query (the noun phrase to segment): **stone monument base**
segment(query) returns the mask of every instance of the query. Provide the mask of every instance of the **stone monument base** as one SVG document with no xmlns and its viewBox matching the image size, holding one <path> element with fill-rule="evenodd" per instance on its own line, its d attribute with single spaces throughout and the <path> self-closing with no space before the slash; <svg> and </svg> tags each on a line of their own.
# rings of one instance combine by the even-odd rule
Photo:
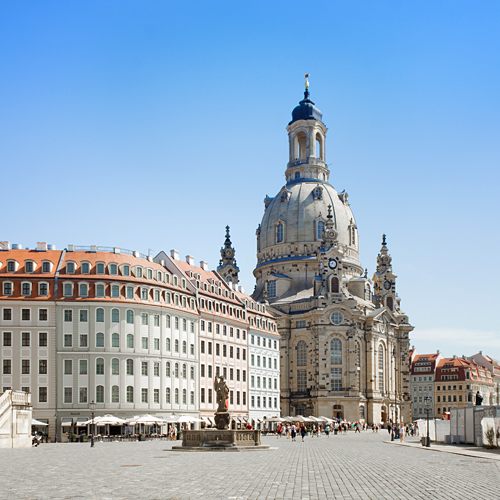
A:
<svg viewBox="0 0 500 500">
<path fill-rule="evenodd" d="M 187 430 L 183 432 L 183 437 L 182 446 L 175 446 L 171 449 L 178 451 L 244 451 L 267 450 L 273 449 L 266 445 L 261 445 L 261 434 L 260 430 L 233 430 L 204 429 L 200 430 Z"/>
</svg>

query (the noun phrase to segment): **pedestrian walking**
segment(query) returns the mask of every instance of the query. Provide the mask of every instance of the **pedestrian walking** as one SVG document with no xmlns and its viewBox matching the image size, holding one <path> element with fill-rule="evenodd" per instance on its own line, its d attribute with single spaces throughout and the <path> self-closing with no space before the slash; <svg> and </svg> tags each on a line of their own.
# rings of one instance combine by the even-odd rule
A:
<svg viewBox="0 0 500 500">
<path fill-rule="evenodd" d="M 307 433 L 307 432 L 306 428 L 304 424 L 301 424 L 300 429 L 301 436 L 302 438 L 302 442 L 304 442 L 304 439 Z"/>
<path fill-rule="evenodd" d="M 296 440 L 296 429 L 295 424 L 292 424 L 291 427 L 291 434 L 292 442 L 295 442 Z"/>
</svg>

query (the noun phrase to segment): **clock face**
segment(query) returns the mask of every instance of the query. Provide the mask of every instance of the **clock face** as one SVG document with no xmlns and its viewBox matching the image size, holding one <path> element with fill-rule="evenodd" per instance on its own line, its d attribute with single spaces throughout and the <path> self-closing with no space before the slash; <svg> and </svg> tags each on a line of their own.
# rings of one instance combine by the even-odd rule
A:
<svg viewBox="0 0 500 500">
<path fill-rule="evenodd" d="M 226 249 L 225 253 L 226 257 L 230 258 L 232 255 L 232 251 L 230 249 Z"/>
<path fill-rule="evenodd" d="M 385 281 L 384 283 L 384 287 L 387 291 L 388 290 L 391 288 L 391 283 L 389 281 Z"/>
<path fill-rule="evenodd" d="M 334 259 L 330 259 L 328 264 L 331 270 L 335 269 L 337 266 L 337 261 Z"/>
</svg>

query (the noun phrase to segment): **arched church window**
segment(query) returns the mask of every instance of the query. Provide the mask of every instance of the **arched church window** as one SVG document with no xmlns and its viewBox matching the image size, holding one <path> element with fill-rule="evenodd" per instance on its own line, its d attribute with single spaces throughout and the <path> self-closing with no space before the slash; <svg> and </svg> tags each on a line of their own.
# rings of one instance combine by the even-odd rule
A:
<svg viewBox="0 0 500 500">
<path fill-rule="evenodd" d="M 270 280 L 272 281 L 268 281 L 267 286 L 268 297 L 271 298 L 277 297 L 276 296 L 276 281 L 274 280 Z"/>
<path fill-rule="evenodd" d="M 341 365 L 342 363 L 342 344 L 340 339 L 337 338 L 333 338 L 330 344 L 331 358 L 331 364 L 334 365 Z"/>
<path fill-rule="evenodd" d="M 339 293 L 339 281 L 338 277 L 332 277 L 331 282 L 331 289 L 332 293 Z"/>
<path fill-rule="evenodd" d="M 318 221 L 317 226 L 317 239 L 319 240 L 323 238 L 324 231 L 325 229 L 325 225 L 323 221 Z M 319 191 L 321 191 L 320 189 Z"/>
<path fill-rule="evenodd" d="M 387 297 L 386 302 L 387 307 L 392 311 L 393 309 L 393 298 L 391 297 Z"/>
<path fill-rule="evenodd" d="M 321 147 L 320 142 L 317 138 L 316 143 L 316 158 L 321 158 Z"/>
<path fill-rule="evenodd" d="M 369 286 L 367 286 L 365 290 L 365 299 L 366 301 L 370 301 L 371 299 L 371 294 Z"/>
<path fill-rule="evenodd" d="M 301 340 L 297 345 L 297 366 L 307 366 L 307 345 L 305 341 Z"/>
<path fill-rule="evenodd" d="M 276 234 L 276 239 L 277 243 L 283 242 L 284 236 L 284 228 L 282 223 L 280 223 L 277 225 Z"/>
<path fill-rule="evenodd" d="M 378 352 L 378 370 L 379 372 L 378 377 L 379 387 L 379 391 L 382 392 L 384 391 L 384 349 L 382 345 L 379 345 Z"/>
<path fill-rule="evenodd" d="M 355 246 L 356 237 L 355 234 L 355 226 L 351 227 L 351 245 L 354 246 Z"/>
</svg>

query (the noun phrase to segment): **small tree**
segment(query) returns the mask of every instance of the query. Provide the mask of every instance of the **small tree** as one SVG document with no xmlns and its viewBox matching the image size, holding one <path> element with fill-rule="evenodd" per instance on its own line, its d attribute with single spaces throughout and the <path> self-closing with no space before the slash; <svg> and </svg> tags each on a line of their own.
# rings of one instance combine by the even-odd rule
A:
<svg viewBox="0 0 500 500">
<path fill-rule="evenodd" d="M 485 434 L 488 444 L 484 446 L 487 448 L 495 448 L 495 437 L 496 437 L 494 428 L 490 426 L 487 426 Z"/>
</svg>

